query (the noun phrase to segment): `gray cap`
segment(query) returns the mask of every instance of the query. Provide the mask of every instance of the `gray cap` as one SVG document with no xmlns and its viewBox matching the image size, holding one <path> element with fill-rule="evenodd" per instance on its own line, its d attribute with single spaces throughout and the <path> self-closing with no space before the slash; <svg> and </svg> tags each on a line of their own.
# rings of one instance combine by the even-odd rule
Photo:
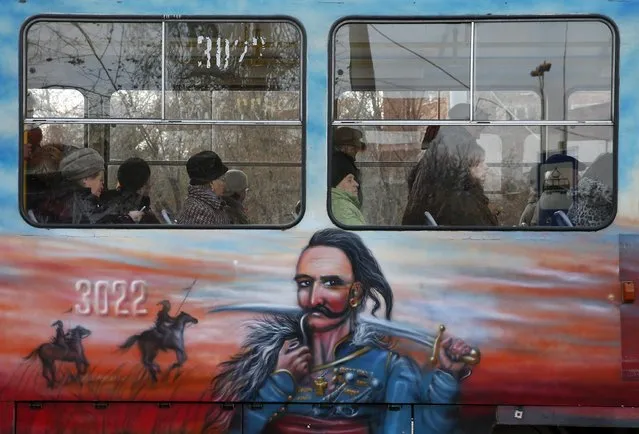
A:
<svg viewBox="0 0 639 434">
<path fill-rule="evenodd" d="M 99 172 L 104 170 L 104 160 L 100 154 L 95 150 L 91 148 L 81 148 L 70 153 L 61 160 L 59 170 L 64 178 L 71 180 L 79 180 L 97 175 Z"/>
<path fill-rule="evenodd" d="M 238 194 L 244 192 L 248 185 L 247 175 L 242 171 L 233 169 L 228 171 L 223 177 L 226 184 L 225 189 L 225 194 L 230 195 L 234 194 Z"/>
</svg>

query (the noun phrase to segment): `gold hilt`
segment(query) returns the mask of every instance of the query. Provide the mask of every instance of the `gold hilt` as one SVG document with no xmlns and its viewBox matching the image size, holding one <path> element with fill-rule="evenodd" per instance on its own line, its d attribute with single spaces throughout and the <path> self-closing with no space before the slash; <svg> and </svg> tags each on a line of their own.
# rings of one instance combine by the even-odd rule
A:
<svg viewBox="0 0 639 434">
<path fill-rule="evenodd" d="M 441 343 L 443 335 L 446 329 L 444 325 L 440 323 L 438 332 L 433 345 L 433 351 L 430 361 L 433 367 L 437 365 L 439 353 L 441 349 Z M 461 356 L 461 360 L 468 365 L 475 365 L 479 364 L 481 357 L 479 350 L 473 347 L 470 352 Z"/>
</svg>

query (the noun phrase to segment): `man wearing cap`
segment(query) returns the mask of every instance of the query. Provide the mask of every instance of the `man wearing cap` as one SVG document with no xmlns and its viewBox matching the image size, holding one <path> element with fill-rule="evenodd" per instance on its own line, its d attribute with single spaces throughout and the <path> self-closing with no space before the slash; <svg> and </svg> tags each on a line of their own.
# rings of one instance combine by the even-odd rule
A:
<svg viewBox="0 0 639 434">
<path fill-rule="evenodd" d="M 230 170 L 224 175 L 225 187 L 223 199 L 228 206 L 227 211 L 232 224 L 250 224 L 244 204 L 248 190 L 248 182 L 246 174 L 240 170 Z"/>
<path fill-rule="evenodd" d="M 355 169 L 354 177 L 359 187 L 357 196 L 360 206 L 363 202 L 361 173 L 355 164 L 357 154 L 361 151 L 366 151 L 366 144 L 363 138 L 363 133 L 359 130 L 348 127 L 340 127 L 335 130 L 334 137 L 334 150 L 332 156 L 332 161 L 339 159 L 345 158 L 350 161 L 350 162 Z"/>
<path fill-rule="evenodd" d="M 225 183 L 222 176 L 229 170 L 214 151 L 203 151 L 192 156 L 187 162 L 186 166 L 190 181 L 187 197 L 177 219 L 178 224 L 189 225 L 225 225 L 230 224 L 230 220 L 225 202 L 220 198 L 224 195 Z"/>
</svg>

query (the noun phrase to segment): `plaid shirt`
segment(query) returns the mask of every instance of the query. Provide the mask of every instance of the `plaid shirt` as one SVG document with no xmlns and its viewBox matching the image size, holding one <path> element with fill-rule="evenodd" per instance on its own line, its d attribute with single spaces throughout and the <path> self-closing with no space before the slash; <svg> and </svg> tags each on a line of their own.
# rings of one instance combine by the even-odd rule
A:
<svg viewBox="0 0 639 434">
<path fill-rule="evenodd" d="M 225 203 L 214 193 L 208 185 L 188 185 L 188 195 L 177 218 L 178 224 L 187 225 L 226 225 L 231 223 L 227 212 Z"/>
</svg>

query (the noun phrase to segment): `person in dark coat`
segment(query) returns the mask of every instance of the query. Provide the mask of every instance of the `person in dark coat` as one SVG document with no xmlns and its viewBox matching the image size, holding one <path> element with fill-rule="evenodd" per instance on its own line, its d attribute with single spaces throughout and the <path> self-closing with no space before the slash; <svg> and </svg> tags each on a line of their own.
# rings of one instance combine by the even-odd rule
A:
<svg viewBox="0 0 639 434">
<path fill-rule="evenodd" d="M 101 206 L 99 199 L 104 187 L 104 160 L 98 152 L 91 148 L 80 148 L 66 155 L 60 163 L 59 169 L 62 179 L 55 192 L 39 209 L 43 223 L 89 224 L 106 223 L 108 219 Z"/>
<path fill-rule="evenodd" d="M 51 195 L 55 194 L 55 190 L 61 181 L 61 176 L 59 170 L 59 166 L 63 156 L 63 151 L 57 145 L 47 145 L 42 147 L 38 147 L 31 156 L 25 178 L 25 186 L 26 208 L 34 212 L 37 217 L 41 205 L 46 202 Z"/>
<path fill-rule="evenodd" d="M 226 225 L 231 223 L 226 204 L 222 198 L 226 186 L 222 176 L 229 170 L 214 151 L 203 151 L 192 156 L 187 162 L 187 172 L 190 178 L 187 197 L 177 218 L 178 224 L 189 225 Z"/>
<path fill-rule="evenodd" d="M 160 223 L 159 219 L 154 215 L 150 207 L 150 199 L 146 192 L 148 188 L 151 172 L 148 163 L 140 158 L 134 157 L 128 159 L 119 167 L 117 172 L 118 186 L 114 190 L 109 190 L 103 194 L 101 198 L 103 205 L 114 218 L 114 223 L 125 223 L 158 224 Z"/>
<path fill-rule="evenodd" d="M 421 148 L 426 150 L 421 159 L 411 172 L 408 179 L 409 196 L 402 220 L 402 225 L 412 225 L 421 226 L 426 224 L 424 213 L 429 212 L 439 226 L 498 226 L 498 219 L 489 206 L 489 200 L 485 194 L 483 186 L 487 172 L 485 161 L 485 152 L 477 142 L 475 136 L 465 126 L 450 125 L 428 129 Z"/>
</svg>

